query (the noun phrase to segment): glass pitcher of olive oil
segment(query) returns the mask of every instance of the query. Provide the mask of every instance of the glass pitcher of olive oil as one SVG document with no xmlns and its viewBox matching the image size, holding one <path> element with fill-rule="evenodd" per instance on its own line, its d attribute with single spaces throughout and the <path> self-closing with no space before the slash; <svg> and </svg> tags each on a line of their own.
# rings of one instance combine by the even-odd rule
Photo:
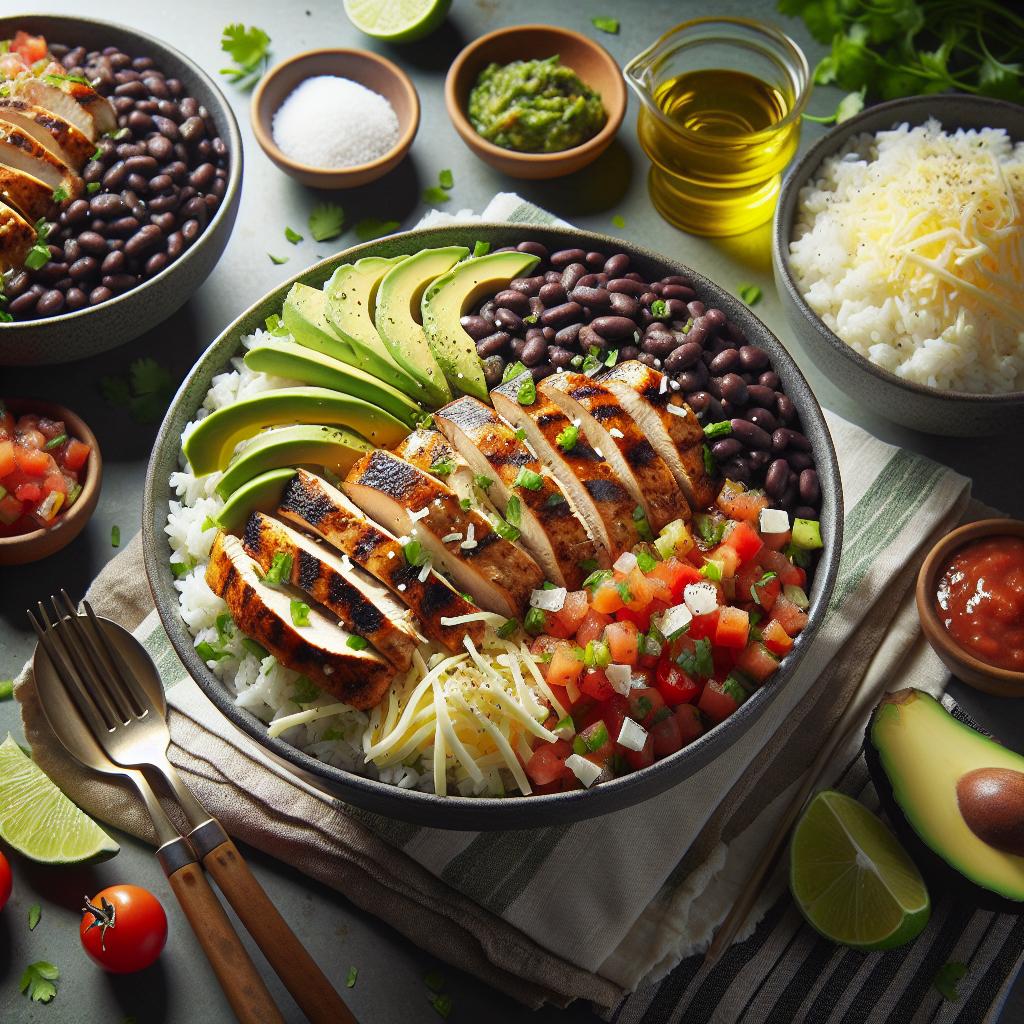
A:
<svg viewBox="0 0 1024 1024">
<path fill-rule="evenodd" d="M 772 218 L 783 171 L 798 147 L 801 115 L 809 92 L 809 69 L 803 52 L 787 35 L 772 26 L 743 18 L 700 18 L 675 27 L 626 64 L 624 75 L 642 101 L 638 124 L 639 142 L 652 162 L 648 183 L 653 203 L 664 218 L 684 230 L 698 235 L 723 236 L 745 232 Z"/>
</svg>

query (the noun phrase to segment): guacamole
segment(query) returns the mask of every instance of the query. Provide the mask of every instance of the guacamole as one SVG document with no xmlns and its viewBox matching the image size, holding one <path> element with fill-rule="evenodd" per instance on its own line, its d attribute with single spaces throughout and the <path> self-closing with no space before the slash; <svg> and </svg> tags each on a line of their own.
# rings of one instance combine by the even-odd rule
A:
<svg viewBox="0 0 1024 1024">
<path fill-rule="evenodd" d="M 491 63 L 480 75 L 469 97 L 469 117 L 476 131 L 485 139 L 503 148 L 527 153 L 546 153 L 562 151 L 581 144 L 598 133 L 606 121 L 606 114 L 599 94 L 584 84 L 573 70 L 561 64 L 557 55 L 543 60 L 517 61 L 501 66 Z"/>
</svg>

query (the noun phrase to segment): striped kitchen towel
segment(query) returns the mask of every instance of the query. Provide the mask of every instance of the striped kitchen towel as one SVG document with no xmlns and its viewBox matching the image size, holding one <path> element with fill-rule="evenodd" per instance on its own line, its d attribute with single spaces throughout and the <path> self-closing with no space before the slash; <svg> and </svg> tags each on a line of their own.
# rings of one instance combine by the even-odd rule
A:
<svg viewBox="0 0 1024 1024">
<path fill-rule="evenodd" d="M 748 932 L 711 973 L 695 957 L 725 913 L 782 804 L 846 701 L 863 679 L 872 699 L 913 665 L 913 684 L 941 692 L 945 673 L 920 647 L 920 633 L 908 594 L 929 540 L 960 520 L 968 499 L 968 481 L 928 460 L 886 445 L 836 416 L 828 416 L 844 483 L 847 519 L 841 570 L 828 614 L 797 672 L 747 735 L 695 777 L 655 799 L 596 820 L 523 832 L 455 833 L 409 825 L 347 807 L 279 768 L 259 747 L 228 725 L 183 671 L 145 595 L 138 538 L 98 578 L 89 595 L 97 610 L 133 628 L 160 665 L 171 709 L 172 757 L 198 795 L 235 836 L 290 863 L 385 920 L 426 949 L 532 1006 L 584 998 L 623 1021 L 763 1020 L 862 1020 L 881 1007 L 911 1009 L 902 1019 L 981 1020 L 960 1015 L 968 1004 L 988 1006 L 1016 963 L 1020 936 L 1003 920 L 937 906 L 936 919 L 926 935 L 906 951 L 868 957 L 834 949 L 799 923 L 777 877 L 749 922 Z M 39 711 L 30 674 L 23 673 L 16 690 L 35 759 L 75 801 L 103 820 L 150 839 L 150 829 L 133 797 L 111 780 L 89 776 L 60 751 Z M 962 1003 L 937 1006 L 926 971 L 944 951 L 971 962 Z M 485 219 L 554 220 L 509 194 L 484 211 Z M 841 783 L 857 788 L 857 767 Z M 844 758 L 855 763 L 855 741 Z M 846 765 L 837 759 L 836 780 Z"/>
</svg>

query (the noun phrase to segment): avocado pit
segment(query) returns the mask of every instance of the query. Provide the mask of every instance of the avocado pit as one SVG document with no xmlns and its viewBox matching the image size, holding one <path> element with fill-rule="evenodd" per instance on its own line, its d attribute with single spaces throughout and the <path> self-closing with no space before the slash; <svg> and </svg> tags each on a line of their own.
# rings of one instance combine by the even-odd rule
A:
<svg viewBox="0 0 1024 1024">
<path fill-rule="evenodd" d="M 966 773 L 957 780 L 956 789 L 959 808 L 964 820 L 973 833 L 985 843 L 1004 852 L 1024 857 L 1024 772 L 1003 768 L 979 768 Z"/>
</svg>

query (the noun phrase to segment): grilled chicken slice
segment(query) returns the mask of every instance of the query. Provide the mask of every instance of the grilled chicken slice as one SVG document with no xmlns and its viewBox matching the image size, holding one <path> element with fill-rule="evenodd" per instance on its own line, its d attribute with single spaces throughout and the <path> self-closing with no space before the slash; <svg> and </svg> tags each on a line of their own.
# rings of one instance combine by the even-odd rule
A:
<svg viewBox="0 0 1024 1024">
<path fill-rule="evenodd" d="M 582 432 L 568 452 L 557 441 L 558 435 L 574 424 L 558 406 L 542 397 L 526 408 L 517 400 L 522 379 L 520 375 L 490 393 L 495 410 L 514 427 L 522 429 L 530 446 L 548 466 L 559 482 L 591 534 L 613 559 L 633 546 L 639 539 L 634 513 L 638 506 L 606 460 L 594 450 Z"/>
<path fill-rule="evenodd" d="M 515 431 L 488 406 L 472 396 L 463 396 L 434 412 L 435 423 L 474 474 L 494 481 L 486 489 L 487 499 L 504 509 L 513 492 L 521 501 L 521 541 L 552 582 L 575 591 L 587 574 L 581 564 L 593 560 L 607 565 L 607 553 L 591 539 L 581 519 L 577 517 L 563 490 L 523 441 L 516 437 Z M 540 476 L 540 484 L 536 489 L 515 485 L 523 471 Z"/>
<path fill-rule="evenodd" d="M 52 190 L 63 188 L 69 196 L 76 197 L 80 195 L 84 186 L 82 180 L 61 160 L 20 128 L 0 118 L 0 162 L 15 170 L 25 172 L 39 179 Z"/>
<path fill-rule="evenodd" d="M 278 515 L 320 536 L 390 589 L 414 614 L 424 635 L 440 643 L 453 652 L 464 651 L 463 638 L 468 635 L 478 646 L 483 639 L 484 627 L 480 620 L 447 627 L 441 623 L 441 618 L 462 616 L 479 611 L 434 572 L 424 581 L 420 581 L 421 568 L 409 564 L 400 545 L 394 536 L 366 519 L 356 506 L 334 486 L 305 470 L 299 469 L 285 489 Z"/>
<path fill-rule="evenodd" d="M 21 267 L 27 253 L 35 243 L 36 233 L 34 226 L 22 214 L 0 200 L 0 270 Z"/>
<path fill-rule="evenodd" d="M 406 534 L 418 540 L 440 570 L 450 575 L 457 585 L 469 593 L 480 607 L 512 617 L 519 617 L 528 604 L 531 592 L 543 582 L 543 570 L 523 551 L 499 535 L 479 511 L 461 508 L 458 496 L 436 478 L 388 451 L 378 450 L 363 457 L 352 468 L 342 485 L 344 492 L 367 515 L 395 533 Z"/>
<path fill-rule="evenodd" d="M 0 199 L 24 214 L 26 218 L 34 222 L 40 218 L 47 218 L 54 209 L 53 189 L 33 175 L 23 171 L 15 170 L 0 163 Z"/>
<path fill-rule="evenodd" d="M 89 160 L 96 147 L 75 125 L 43 108 L 20 98 L 0 97 L 0 117 L 22 129 L 71 168 L 78 170 Z"/>
<path fill-rule="evenodd" d="M 707 508 L 716 497 L 716 489 L 705 468 L 702 450 L 703 430 L 695 414 L 664 374 L 634 359 L 620 364 L 601 375 L 598 379 L 611 390 L 668 466 L 687 499 L 695 510 Z"/>
<path fill-rule="evenodd" d="M 11 80 L 9 84 L 14 96 L 39 107 L 72 124 L 94 144 L 101 135 L 117 130 L 116 112 L 110 102 L 87 85 L 66 80 L 56 84 L 42 78 L 28 75 Z"/>
<path fill-rule="evenodd" d="M 259 563 L 264 572 L 270 571 L 275 555 L 287 555 L 291 560 L 288 580 L 338 617 L 344 627 L 367 641 L 400 671 L 407 671 L 411 665 L 412 653 L 420 639 L 409 620 L 410 614 L 387 590 L 351 562 L 348 556 L 340 555 L 328 545 L 318 542 L 258 510 L 249 517 L 243 536 L 243 545 L 247 553 Z"/>
<path fill-rule="evenodd" d="M 561 408 L 580 428 L 593 448 L 601 452 L 635 500 L 644 508 L 651 529 L 656 533 L 669 522 L 681 518 L 689 520 L 692 511 L 667 465 L 635 422 L 624 410 L 617 397 L 608 387 L 584 374 L 570 372 L 552 375 L 540 384 L 541 393 Z"/>
<path fill-rule="evenodd" d="M 248 636 L 262 645 L 285 666 L 305 675 L 322 689 L 355 708 L 367 710 L 380 702 L 397 670 L 388 661 L 369 649 L 355 650 L 347 644 L 352 635 L 314 607 L 309 608 L 309 626 L 297 626 L 292 622 L 291 604 L 293 591 L 264 584 L 256 573 L 257 563 L 244 551 L 240 540 L 220 532 L 214 542 L 206 572 L 206 581 L 213 592 L 224 599 L 237 626 Z"/>
</svg>

